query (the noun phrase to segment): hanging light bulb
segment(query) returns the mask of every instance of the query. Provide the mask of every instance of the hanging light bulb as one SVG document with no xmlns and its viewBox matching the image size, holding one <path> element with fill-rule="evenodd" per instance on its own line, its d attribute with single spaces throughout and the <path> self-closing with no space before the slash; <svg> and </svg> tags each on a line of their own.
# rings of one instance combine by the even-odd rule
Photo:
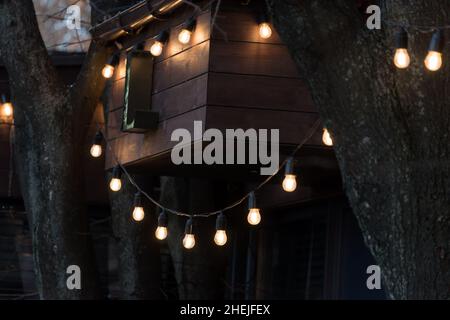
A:
<svg viewBox="0 0 450 320">
<path fill-rule="evenodd" d="M 192 249 L 195 245 L 195 237 L 193 231 L 193 221 L 192 217 L 187 220 L 185 228 L 185 235 L 182 242 L 185 249 Z"/>
<path fill-rule="evenodd" d="M 261 219 L 260 210 L 256 206 L 256 201 L 255 197 L 254 192 L 251 192 L 248 199 L 248 208 L 249 210 L 247 218 L 248 223 L 252 225 L 257 225 L 260 223 Z"/>
<path fill-rule="evenodd" d="M 426 68 L 431 71 L 436 71 L 440 69 L 442 65 L 442 54 L 444 46 L 444 36 L 442 30 L 438 30 L 432 34 L 432 38 L 430 42 L 427 55 L 424 61 Z"/>
<path fill-rule="evenodd" d="M 283 190 L 287 192 L 291 192 L 295 191 L 297 187 L 296 176 L 294 173 L 293 167 L 293 163 L 294 159 L 291 157 L 287 160 L 285 168 L 285 177 L 282 183 Z"/>
<path fill-rule="evenodd" d="M 138 222 L 143 220 L 145 215 L 144 209 L 142 205 L 142 199 L 140 191 L 135 194 L 134 201 L 134 207 L 132 215 L 133 219 L 134 220 Z"/>
<path fill-rule="evenodd" d="M 116 192 L 120 190 L 122 185 L 121 178 L 122 171 L 119 165 L 118 165 L 114 167 L 112 173 L 112 178 L 110 182 L 109 186 L 112 191 Z"/>
<path fill-rule="evenodd" d="M 397 68 L 403 69 L 408 67 L 410 63 L 410 57 L 408 53 L 408 36 L 405 30 L 402 27 L 396 35 L 396 49 L 394 57 L 394 63 Z"/>
<path fill-rule="evenodd" d="M 220 213 L 217 218 L 216 223 L 216 232 L 214 237 L 214 241 L 216 245 L 221 246 L 225 245 L 227 241 L 226 226 L 226 218 L 224 214 Z"/>
<path fill-rule="evenodd" d="M 165 210 L 162 210 L 158 218 L 158 226 L 155 232 L 155 235 L 158 240 L 163 240 L 167 238 L 168 232 L 167 228 L 168 222 L 167 215 L 165 212 Z"/>
<path fill-rule="evenodd" d="M 167 42 L 169 37 L 169 33 L 167 31 L 163 31 L 156 37 L 154 42 L 150 48 L 150 53 L 154 56 L 160 56 L 162 53 L 164 46 Z"/>
<path fill-rule="evenodd" d="M 329 146 L 333 146 L 333 142 L 329 132 L 325 127 L 323 130 L 322 141 L 325 145 Z"/>
<path fill-rule="evenodd" d="M 110 57 L 105 65 L 102 70 L 102 74 L 104 78 L 108 79 L 112 77 L 114 73 L 115 67 L 115 66 L 118 62 L 118 56 L 119 55 L 115 54 Z"/>
<path fill-rule="evenodd" d="M 196 24 L 196 20 L 192 18 L 186 22 L 180 31 L 178 35 L 178 41 L 183 44 L 186 44 L 190 42 L 191 37 L 192 33 L 195 28 Z"/>
<path fill-rule="evenodd" d="M 263 22 L 259 24 L 259 34 L 261 38 L 266 39 L 270 38 L 272 34 L 272 30 L 270 24 L 267 22 Z"/>
<path fill-rule="evenodd" d="M 114 66 L 110 65 L 111 64 L 107 64 L 103 67 L 102 72 L 102 74 L 104 78 L 108 79 L 111 78 L 114 72 Z"/>
<path fill-rule="evenodd" d="M 99 131 L 98 131 L 95 136 L 93 142 L 93 143 L 90 149 L 90 153 L 92 157 L 100 157 L 102 153 L 102 148 L 101 144 L 103 139 L 103 134 Z"/>
<path fill-rule="evenodd" d="M 5 117 L 9 117 L 13 115 L 13 107 L 11 102 L 7 101 L 5 95 L 2 95 L 2 96 L 1 115 Z"/>
</svg>

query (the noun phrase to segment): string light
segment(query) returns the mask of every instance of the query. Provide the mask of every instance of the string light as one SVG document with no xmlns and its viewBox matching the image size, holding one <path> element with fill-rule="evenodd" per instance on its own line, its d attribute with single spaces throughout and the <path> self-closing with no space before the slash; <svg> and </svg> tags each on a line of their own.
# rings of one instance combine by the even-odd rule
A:
<svg viewBox="0 0 450 320">
<path fill-rule="evenodd" d="M 269 23 L 267 22 L 262 22 L 261 24 L 260 22 L 258 29 L 259 27 L 259 34 L 261 38 L 266 39 L 270 38 L 272 34 L 272 30 Z"/>
<path fill-rule="evenodd" d="M 327 146 L 333 146 L 333 141 L 329 132 L 325 127 L 323 130 L 322 138 L 322 142 Z"/>
<path fill-rule="evenodd" d="M 282 187 L 284 191 L 288 192 L 292 192 L 296 190 L 297 187 L 296 176 L 294 173 L 293 166 L 293 161 L 294 161 L 293 157 L 289 157 L 286 163 L 285 168 L 285 177 L 282 183 Z"/>
<path fill-rule="evenodd" d="M 196 21 L 193 17 L 186 22 L 180 31 L 178 35 L 178 41 L 183 44 L 187 44 L 190 41 L 192 33 L 194 30 L 196 26 Z"/>
<path fill-rule="evenodd" d="M 154 56 L 160 56 L 162 53 L 164 46 L 167 42 L 169 37 L 169 35 L 168 31 L 163 31 L 156 37 L 154 42 L 150 48 L 150 53 Z"/>
<path fill-rule="evenodd" d="M 261 220 L 260 209 L 256 207 L 256 200 L 254 192 L 249 193 L 248 202 L 248 207 L 249 211 L 248 213 L 247 220 L 250 225 L 257 225 L 259 224 Z"/>
<path fill-rule="evenodd" d="M 394 57 L 394 63 L 397 68 L 403 69 L 408 67 L 410 63 L 410 57 L 408 53 L 408 37 L 406 32 L 404 28 L 401 28 L 396 35 L 396 49 Z"/>
<path fill-rule="evenodd" d="M 426 68 L 431 71 L 436 71 L 440 69 L 442 65 L 442 54 L 444 46 L 444 36 L 442 30 L 439 29 L 433 33 L 429 46 L 427 55 L 424 61 Z"/>
<path fill-rule="evenodd" d="M 132 215 L 133 219 L 134 220 L 138 222 L 143 220 L 145 216 L 144 207 L 143 209 L 142 203 L 141 194 L 139 191 L 135 194 L 134 201 L 134 207 Z"/>
<path fill-rule="evenodd" d="M 102 70 L 102 74 L 104 78 L 108 79 L 112 77 L 114 73 L 115 67 L 115 66 L 118 62 L 118 56 L 116 55 L 114 55 L 110 57 L 105 65 Z"/>
<path fill-rule="evenodd" d="M 226 219 L 225 215 L 221 212 L 217 217 L 216 222 L 216 232 L 214 237 L 214 241 L 216 245 L 221 246 L 225 245 L 227 241 L 226 226 Z"/>
<path fill-rule="evenodd" d="M 163 209 L 160 214 L 158 218 L 158 226 L 156 230 L 155 231 L 155 235 L 158 240 L 163 240 L 167 238 L 168 232 L 167 228 L 168 222 L 168 218 L 166 213 L 164 209 Z"/>
<path fill-rule="evenodd" d="M 193 215 L 167 208 L 154 199 L 142 189 L 138 185 L 127 171 L 120 163 L 112 148 L 111 144 L 106 144 L 117 164 L 113 169 L 113 179 L 111 180 L 110 187 L 115 178 L 114 185 L 119 185 L 119 188 L 114 188 L 118 191 L 121 185 L 121 173 L 124 173 L 131 184 L 144 196 L 151 202 L 162 209 L 158 222 L 158 227 L 154 235 L 161 240 L 167 238 L 167 219 L 166 212 L 180 216 L 186 216 L 190 218 L 186 223 L 185 234 L 182 242 L 185 249 L 192 249 L 195 245 L 195 236 L 193 232 L 193 217 L 200 217 L 206 218 L 212 216 L 221 214 L 225 211 L 240 205 L 244 201 L 248 198 L 249 212 L 247 219 L 250 224 L 255 225 L 259 224 L 261 220 L 260 211 L 256 206 L 254 191 L 258 190 L 272 179 L 285 164 L 286 160 L 282 163 L 274 173 L 262 182 L 252 191 L 240 199 L 220 210 Z M 303 139 L 292 151 L 291 156 L 295 155 L 306 142 L 310 140 L 320 125 L 320 121 L 318 118 Z M 216 229 L 215 242 L 219 244 L 227 242 L 225 227 L 219 228 L 216 220 Z M 223 232 L 216 232 L 218 231 L 225 231 Z"/>
<path fill-rule="evenodd" d="M 5 117 L 9 117 L 13 115 L 13 107 L 11 102 L 7 101 L 5 95 L 2 95 L 2 96 L 1 115 Z"/>
<path fill-rule="evenodd" d="M 112 178 L 110 182 L 109 186 L 112 191 L 116 192 L 120 190 L 122 185 L 121 178 L 122 170 L 120 166 L 118 165 L 114 167 L 112 173 Z"/>
<path fill-rule="evenodd" d="M 100 157 L 102 153 L 102 148 L 101 144 L 103 139 L 103 133 L 102 135 L 101 131 L 98 131 L 95 136 L 93 142 L 92 147 L 91 145 L 90 152 L 91 156 L 95 158 Z"/>
<path fill-rule="evenodd" d="M 185 249 L 192 249 L 195 245 L 195 237 L 193 231 L 193 221 L 192 217 L 187 220 L 185 228 L 185 235 L 182 242 Z"/>
</svg>

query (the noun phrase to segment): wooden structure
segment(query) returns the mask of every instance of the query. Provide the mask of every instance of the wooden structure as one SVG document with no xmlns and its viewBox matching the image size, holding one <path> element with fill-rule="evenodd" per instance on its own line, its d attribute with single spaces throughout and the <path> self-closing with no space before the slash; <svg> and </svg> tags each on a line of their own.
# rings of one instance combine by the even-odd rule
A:
<svg viewBox="0 0 450 320">
<path fill-rule="evenodd" d="M 259 37 L 257 20 L 259 5 L 242 5 L 240 1 L 228 1 L 222 4 L 220 14 L 216 17 L 207 9 L 199 13 L 189 6 L 178 1 L 154 1 L 151 12 L 144 2 L 94 28 L 94 35 L 118 43 L 122 46 L 119 63 L 110 84 L 111 92 L 108 103 L 107 138 L 120 162 L 147 173 L 183 175 L 187 172 L 197 175 L 213 170 L 218 175 L 243 174 L 236 166 L 207 167 L 197 168 L 172 165 L 169 158 L 171 148 L 177 143 L 170 140 L 171 133 L 178 128 L 188 129 L 192 133 L 194 121 L 202 121 L 205 129 L 216 128 L 223 131 L 228 128 L 280 129 L 280 147 L 294 146 L 299 143 L 309 130 L 318 116 L 309 92 L 286 48 L 275 31 L 269 39 Z M 154 58 L 153 69 L 153 82 L 147 87 L 151 92 L 151 111 L 159 114 L 158 128 L 140 134 L 125 132 L 122 128 L 124 113 L 124 98 L 126 75 L 125 69 L 127 52 L 143 42 L 148 51 L 156 36 L 164 30 L 169 31 L 169 39 L 160 56 Z M 304 164 L 315 163 L 318 156 L 325 169 L 337 169 L 331 148 L 324 147 L 321 141 L 321 127 L 301 151 Z M 176 39 L 184 21 L 195 15 L 197 23 L 190 42 L 184 46 Z M 164 19 L 151 19 L 152 15 L 169 4 L 173 5 L 169 11 L 163 14 Z M 107 170 L 115 165 L 115 159 L 109 154 L 106 161 Z M 122 28 L 117 26 L 121 20 Z"/>
</svg>

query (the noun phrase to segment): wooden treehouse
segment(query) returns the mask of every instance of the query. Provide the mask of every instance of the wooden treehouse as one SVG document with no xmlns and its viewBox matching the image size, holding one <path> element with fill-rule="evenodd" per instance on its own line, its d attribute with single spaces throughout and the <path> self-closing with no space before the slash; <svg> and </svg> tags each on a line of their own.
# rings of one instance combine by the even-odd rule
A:
<svg viewBox="0 0 450 320">
<path fill-rule="evenodd" d="M 235 128 L 279 129 L 280 158 L 305 137 L 319 116 L 304 81 L 298 73 L 287 49 L 273 28 L 269 37 L 260 33 L 261 7 L 258 2 L 252 5 L 242 5 L 240 1 L 225 1 L 217 17 L 209 8 L 199 11 L 181 1 L 154 1 L 141 3 L 94 28 L 94 36 L 115 43 L 118 48 L 112 61 L 116 63 L 109 85 L 109 93 L 105 104 L 107 140 L 115 154 L 108 153 L 105 167 L 109 169 L 116 165 L 116 160 L 130 168 L 150 175 L 178 175 L 213 176 L 231 179 L 241 179 L 258 172 L 252 166 L 238 165 L 174 165 L 170 159 L 171 149 L 179 142 L 170 140 L 172 132 L 179 128 L 188 129 L 192 136 L 194 145 L 194 121 L 201 121 L 205 130 L 213 127 L 222 131 Z M 332 149 L 322 144 L 322 127 L 319 127 L 298 154 L 300 167 L 306 179 L 336 175 L 337 169 Z M 185 43 L 180 42 L 180 31 L 191 23 L 191 38 Z M 151 53 L 157 40 L 163 45 L 156 49 L 157 57 Z M 196 2 L 201 9 L 203 2 Z"/>
</svg>

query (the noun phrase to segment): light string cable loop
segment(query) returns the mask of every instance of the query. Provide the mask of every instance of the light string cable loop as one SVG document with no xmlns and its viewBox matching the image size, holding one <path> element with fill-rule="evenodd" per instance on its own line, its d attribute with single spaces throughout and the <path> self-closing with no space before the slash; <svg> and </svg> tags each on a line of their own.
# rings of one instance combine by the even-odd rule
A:
<svg viewBox="0 0 450 320">
<path fill-rule="evenodd" d="M 139 186 L 119 160 L 111 146 L 112 145 L 105 140 L 106 144 L 118 166 L 122 169 L 122 171 L 128 179 L 131 184 L 144 196 L 151 202 L 158 207 L 172 214 L 180 216 L 197 218 L 202 217 L 204 218 L 216 215 L 231 209 L 239 205 L 247 199 L 251 193 L 257 191 L 270 181 L 285 165 L 288 161 L 289 157 L 288 157 L 279 165 L 277 170 L 273 174 L 269 176 L 252 190 L 244 195 L 244 196 L 231 204 L 225 207 L 211 212 L 207 212 L 195 214 L 179 211 L 166 207 L 153 198 L 146 192 L 142 189 Z M 301 148 L 314 134 L 320 126 L 320 120 L 318 117 L 307 134 L 291 153 L 290 157 L 294 156 Z"/>
</svg>

